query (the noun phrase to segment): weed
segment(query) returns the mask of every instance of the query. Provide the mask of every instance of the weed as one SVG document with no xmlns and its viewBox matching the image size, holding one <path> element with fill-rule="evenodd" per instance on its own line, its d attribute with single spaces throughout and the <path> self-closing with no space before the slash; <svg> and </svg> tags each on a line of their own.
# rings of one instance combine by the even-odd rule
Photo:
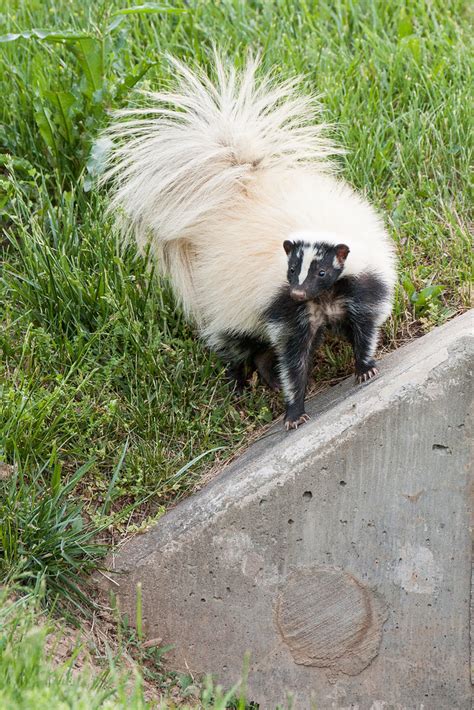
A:
<svg viewBox="0 0 474 710">
<path fill-rule="evenodd" d="M 63 609 L 79 608 L 83 612 L 89 608 L 91 603 L 84 590 L 86 575 L 97 566 L 98 561 L 107 550 L 93 539 L 101 531 L 84 520 L 83 505 L 70 497 L 92 464 L 85 464 L 66 482 L 62 481 L 61 466 L 56 459 L 51 462 L 51 474 L 49 478 L 44 467 L 29 477 L 23 471 L 15 471 L 7 481 L 1 481 L 0 516 L 0 575 L 5 584 L 12 586 L 19 585 L 31 590 L 41 586 L 44 591 L 44 598 L 50 604 L 60 603 Z"/>
</svg>

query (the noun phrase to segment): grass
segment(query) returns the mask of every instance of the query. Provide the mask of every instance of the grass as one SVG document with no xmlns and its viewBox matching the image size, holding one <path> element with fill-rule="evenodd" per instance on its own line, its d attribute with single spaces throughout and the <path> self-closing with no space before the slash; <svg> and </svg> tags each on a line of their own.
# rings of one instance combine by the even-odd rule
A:
<svg viewBox="0 0 474 710">
<path fill-rule="evenodd" d="M 38 623 L 38 611 L 33 600 L 27 599 L 9 603 L 4 598 L 0 615 L 1 626 L 0 635 L 0 706 L 8 710 L 26 710 L 32 707 L 42 710 L 48 708 L 121 708 L 130 707 L 137 710 L 147 707 L 138 675 L 127 692 L 125 678 L 116 673 L 114 694 L 107 686 L 103 678 L 84 672 L 79 675 L 73 673 L 74 657 L 61 665 L 52 666 L 48 651 L 47 640 L 53 629 L 51 622 Z"/>
<path fill-rule="evenodd" d="M 56 602 L 58 594 L 83 605 L 70 583 L 96 565 L 101 553 L 91 535 L 114 521 L 115 534 L 130 526 L 121 514 L 146 499 L 132 521 L 155 516 L 197 486 L 205 469 L 229 456 L 282 410 L 280 400 L 256 385 L 237 401 L 228 390 L 221 363 L 201 345 L 175 305 L 168 285 L 153 277 L 153 264 L 128 249 L 122 252 L 104 212 L 108 196 L 94 187 L 101 147 L 94 143 L 110 109 L 133 101 L 133 89 L 165 85 L 171 76 L 166 53 L 210 67 L 213 43 L 221 46 L 240 63 L 249 47 L 262 50 L 262 64 L 284 77 L 304 72 L 307 89 L 321 93 L 325 116 L 347 153 L 339 159 L 341 174 L 380 208 L 399 250 L 400 280 L 393 315 L 384 332 L 384 351 L 427 330 L 469 307 L 472 276 L 470 164 L 470 83 L 472 55 L 470 4 L 462 0 L 364 0 L 245 2 L 230 0 L 149 4 L 137 12 L 131 0 L 9 0 L 0 14 L 0 88 L 3 98 L 0 115 L 0 472 L 9 470 L 0 498 L 0 571 L 10 587 L 44 588 L 43 601 Z M 328 343 L 318 357 L 314 374 L 318 387 L 351 372 L 351 353 L 346 345 Z M 48 688 L 43 665 L 36 687 Z M 64 682 L 53 674 L 50 687 Z"/>
<path fill-rule="evenodd" d="M 149 650 L 139 663 L 130 657 L 123 659 L 124 649 L 104 647 L 105 658 L 100 668 L 94 663 L 83 639 L 66 636 L 68 630 L 39 612 L 37 595 L 13 600 L 0 596 L 0 706 L 5 710 L 63 710 L 71 708 L 76 710 L 173 710 L 178 707 L 182 710 L 224 710 L 228 708 L 238 710 L 251 710 L 256 706 L 245 700 L 245 681 L 226 692 L 208 677 L 198 684 L 188 675 L 175 676 L 173 696 L 158 697 L 150 681 L 162 682 L 160 656 L 153 657 Z M 72 649 L 65 659 L 59 650 L 66 640 Z"/>
<path fill-rule="evenodd" d="M 105 552 L 105 548 L 94 541 L 99 529 L 84 520 L 81 503 L 69 497 L 86 473 L 90 466 L 86 464 L 77 471 L 66 484 L 62 483 L 60 468 L 56 461 L 53 465 L 53 473 L 49 482 L 45 482 L 43 470 L 28 479 L 23 472 L 14 472 L 9 481 L 0 485 L 0 519 L 2 523 L 0 531 L 0 577 L 7 586 L 22 585 L 31 588 L 43 587 L 45 596 L 52 605 L 67 598 L 69 608 L 82 611 L 89 603 L 83 588 L 87 574 L 95 569 L 99 560 Z M 78 583 L 82 577 L 83 584 Z"/>
</svg>

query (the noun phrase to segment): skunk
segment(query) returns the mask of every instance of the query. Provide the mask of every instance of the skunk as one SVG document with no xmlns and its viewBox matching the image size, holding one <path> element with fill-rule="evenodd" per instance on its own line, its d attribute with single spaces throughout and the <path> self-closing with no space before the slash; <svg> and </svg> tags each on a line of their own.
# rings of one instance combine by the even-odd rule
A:
<svg viewBox="0 0 474 710">
<path fill-rule="evenodd" d="M 118 219 L 123 235 L 132 234 L 142 251 L 148 244 L 161 272 L 170 278 L 175 294 L 207 344 L 222 358 L 238 385 L 243 386 L 248 365 L 252 366 L 271 387 L 283 389 L 286 429 L 296 428 L 308 418 L 303 408 L 312 355 L 329 325 L 350 340 L 354 353 L 356 378 L 362 383 L 377 374 L 375 355 L 380 327 L 391 312 L 396 271 L 394 248 L 377 214 L 366 201 L 332 173 L 332 155 L 340 152 L 326 136 L 326 127 L 315 120 L 319 109 L 315 98 L 300 93 L 298 79 L 277 83 L 270 74 L 257 79 L 258 61 L 250 59 L 239 73 L 216 56 L 215 80 L 172 59 L 176 77 L 174 89 L 163 93 L 147 93 L 148 107 L 119 110 L 105 134 L 110 147 L 103 179 L 113 181 L 110 208 Z"/>
</svg>

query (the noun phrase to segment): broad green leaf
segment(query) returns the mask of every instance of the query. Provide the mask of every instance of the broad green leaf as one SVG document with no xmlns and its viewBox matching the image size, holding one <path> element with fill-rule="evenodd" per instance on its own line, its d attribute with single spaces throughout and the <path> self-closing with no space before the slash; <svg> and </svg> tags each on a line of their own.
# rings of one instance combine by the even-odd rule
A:
<svg viewBox="0 0 474 710">
<path fill-rule="evenodd" d="M 36 171 L 32 164 L 24 158 L 20 158 L 12 155 L 8 153 L 0 153 L 0 166 L 4 166 L 8 169 L 18 171 L 24 174 L 34 174 Z"/>
<path fill-rule="evenodd" d="M 25 33 L 10 33 L 6 35 L 0 36 L 0 43 L 3 43 L 15 41 L 20 38 L 29 38 L 32 34 L 28 32 L 23 32 Z"/>
<path fill-rule="evenodd" d="M 128 8 L 124 8 L 113 13 L 112 16 L 135 14 L 139 13 L 142 14 L 159 13 L 182 14 L 187 12 L 187 9 L 176 8 L 160 5 L 159 3 L 151 2 L 147 2 L 140 5 Z"/>
<path fill-rule="evenodd" d="M 433 285 L 423 288 L 419 293 L 419 297 L 426 300 L 435 298 L 441 294 L 444 290 L 442 286 L 438 285 Z"/>
<path fill-rule="evenodd" d="M 106 33 L 109 33 L 116 29 L 123 21 L 126 18 L 122 15 L 116 15 L 112 21 L 109 24 L 106 29 Z"/>
<path fill-rule="evenodd" d="M 55 111 L 53 118 L 59 127 L 59 131 L 68 143 L 71 144 L 73 136 L 73 126 L 71 118 L 71 108 L 76 100 L 75 96 L 70 92 L 54 91 L 46 91 L 45 96 L 51 103 L 54 107 Z"/>
<path fill-rule="evenodd" d="M 411 18 L 405 15 L 401 17 L 401 18 L 398 24 L 398 37 L 401 39 L 408 36 L 413 34 L 414 30 L 413 24 Z"/>
<path fill-rule="evenodd" d="M 412 297 L 415 292 L 415 288 L 413 284 L 408 277 L 404 277 L 402 281 L 402 285 L 405 291 L 410 298 L 412 298 Z"/>
<path fill-rule="evenodd" d="M 129 72 L 125 76 L 118 86 L 117 93 L 117 98 L 121 98 L 132 88 L 133 88 L 148 71 L 152 66 L 156 65 L 156 62 L 145 60 L 141 62 Z"/>
<path fill-rule="evenodd" d="M 425 307 L 430 303 L 435 302 L 439 295 L 443 292 L 444 288 L 439 285 L 432 285 L 425 288 L 418 292 L 413 293 L 410 298 L 411 302 L 415 305 L 416 308 L 421 309 Z"/>
<path fill-rule="evenodd" d="M 103 41 L 97 38 L 89 36 L 78 40 L 73 44 L 71 48 L 75 54 L 82 68 L 86 82 L 86 95 L 92 99 L 94 93 L 102 88 L 103 78 Z"/>
<path fill-rule="evenodd" d="M 50 148 L 53 153 L 57 153 L 57 146 L 55 138 L 55 128 L 48 109 L 46 108 L 39 102 L 35 102 L 35 108 L 34 117 L 42 137 L 47 146 Z"/>
<path fill-rule="evenodd" d="M 36 29 L 31 30 L 31 34 L 41 40 L 54 41 L 75 41 L 83 39 L 92 38 L 92 35 L 89 33 L 67 29 L 63 31 L 55 31 Z"/>
<path fill-rule="evenodd" d="M 18 33 L 10 33 L 0 37 L 0 43 L 11 42 L 21 38 L 25 39 L 36 38 L 41 40 L 54 41 L 76 41 L 83 38 L 93 37 L 88 33 L 71 30 L 57 31 L 36 28 L 34 29 Z"/>
</svg>

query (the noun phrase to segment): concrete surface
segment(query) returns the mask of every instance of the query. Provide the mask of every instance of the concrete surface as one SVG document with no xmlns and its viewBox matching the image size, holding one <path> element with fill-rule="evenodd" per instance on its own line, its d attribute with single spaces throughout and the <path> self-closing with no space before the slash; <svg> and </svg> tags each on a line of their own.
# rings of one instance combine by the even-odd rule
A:
<svg viewBox="0 0 474 710">
<path fill-rule="evenodd" d="M 251 653 L 249 696 L 265 710 L 284 703 L 287 691 L 293 693 L 295 709 L 318 708 L 461 710 L 471 707 L 469 608 L 471 583 L 470 513 L 472 498 L 467 410 L 472 403 L 473 315 L 471 311 L 384 358 L 378 380 L 355 388 L 350 380 L 309 401 L 310 422 L 295 432 L 285 433 L 280 424 L 205 488 L 167 514 L 156 527 L 126 544 L 114 557 L 120 607 L 134 619 L 137 582 L 142 584 L 144 631 L 149 638 L 159 637 L 176 647 L 168 657 L 173 667 L 198 673 L 211 672 L 228 687 L 238 678 L 246 651 Z"/>
</svg>

